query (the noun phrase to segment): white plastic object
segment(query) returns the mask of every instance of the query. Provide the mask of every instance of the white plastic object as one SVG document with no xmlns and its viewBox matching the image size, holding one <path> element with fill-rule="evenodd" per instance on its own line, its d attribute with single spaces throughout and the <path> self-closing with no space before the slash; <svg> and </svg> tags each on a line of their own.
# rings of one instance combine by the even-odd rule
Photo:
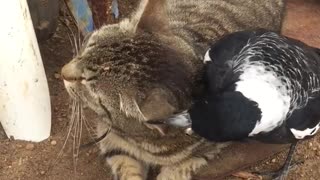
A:
<svg viewBox="0 0 320 180">
<path fill-rule="evenodd" d="M 8 137 L 18 140 L 23 140 L 37 142 L 47 139 L 50 135 L 51 125 L 51 109 L 49 91 L 44 69 L 29 11 L 26 0 L 8 0 L 0 6 L 0 20 L 1 24 L 0 31 L 0 121 Z"/>
</svg>

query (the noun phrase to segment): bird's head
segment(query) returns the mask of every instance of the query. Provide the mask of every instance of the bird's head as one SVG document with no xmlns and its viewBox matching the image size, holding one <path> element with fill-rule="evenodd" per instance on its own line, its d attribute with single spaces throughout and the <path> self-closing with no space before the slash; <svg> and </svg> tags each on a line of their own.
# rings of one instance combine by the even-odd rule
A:
<svg viewBox="0 0 320 180">
<path fill-rule="evenodd" d="M 158 125 L 162 125 L 164 124 L 172 127 L 184 129 L 186 133 L 190 135 L 193 134 L 193 129 L 199 129 L 199 126 L 201 126 L 201 123 L 207 121 L 210 115 L 209 114 L 209 105 L 211 105 L 214 103 L 208 103 L 207 99 L 203 99 L 199 100 L 196 100 L 189 109 L 175 114 L 165 119 L 151 120 L 146 122 L 149 124 Z"/>
<path fill-rule="evenodd" d="M 163 124 L 171 126 L 178 128 L 186 129 L 185 130 L 185 132 L 190 135 L 193 133 L 192 128 L 191 130 L 192 121 L 189 112 L 186 110 L 180 113 L 176 114 L 175 114 L 166 119 L 157 120 L 153 120 L 147 121 L 148 124 L 157 125 L 161 125 Z"/>
</svg>

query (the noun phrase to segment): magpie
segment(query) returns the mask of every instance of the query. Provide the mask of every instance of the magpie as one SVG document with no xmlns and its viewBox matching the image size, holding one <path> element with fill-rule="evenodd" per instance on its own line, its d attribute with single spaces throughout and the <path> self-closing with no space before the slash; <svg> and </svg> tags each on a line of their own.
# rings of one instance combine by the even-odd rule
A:
<svg viewBox="0 0 320 180">
<path fill-rule="evenodd" d="M 195 99 L 189 109 L 160 122 L 173 126 L 185 128 L 206 139 L 215 142 L 238 141 L 253 139 L 266 143 L 283 144 L 291 144 L 287 159 L 283 166 L 276 174 L 277 178 L 284 179 L 287 175 L 294 150 L 298 141 L 314 136 L 320 127 L 320 50 L 309 46 L 302 42 L 282 35 L 278 33 L 262 29 L 254 30 L 240 31 L 226 35 L 210 46 L 204 57 L 204 73 L 203 78 L 205 86 L 205 92 Z"/>
</svg>

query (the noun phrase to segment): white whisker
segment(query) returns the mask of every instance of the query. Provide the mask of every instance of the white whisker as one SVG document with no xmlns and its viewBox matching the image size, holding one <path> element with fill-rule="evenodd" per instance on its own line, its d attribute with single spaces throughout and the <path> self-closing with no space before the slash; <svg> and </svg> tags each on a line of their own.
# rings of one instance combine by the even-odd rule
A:
<svg viewBox="0 0 320 180">
<path fill-rule="evenodd" d="M 69 33 L 67 35 L 70 42 L 72 48 L 73 58 L 76 56 L 75 46 L 74 45 Z"/>
<path fill-rule="evenodd" d="M 81 45 L 82 44 L 81 41 L 81 33 L 78 25 L 77 25 L 78 39 L 78 44 L 79 48 L 78 51 L 80 51 Z"/>
<path fill-rule="evenodd" d="M 74 171 L 76 174 L 76 167 L 78 159 L 78 153 L 77 149 L 78 143 L 77 145 L 78 141 L 77 138 L 79 135 L 79 128 L 80 114 L 79 116 L 80 112 L 80 105 L 78 102 L 76 105 L 75 117 L 76 121 L 74 127 L 73 144 L 73 150 L 72 148 L 73 155 L 72 153 L 73 157 Z"/>
<path fill-rule="evenodd" d="M 76 101 L 72 101 L 71 113 L 70 120 L 69 128 L 67 133 L 63 144 L 61 149 L 58 154 L 57 157 L 51 166 L 48 167 L 48 171 L 57 164 L 63 153 L 63 149 L 64 150 L 69 138 L 74 125 L 75 119 L 76 119 L 75 116 L 76 106 L 77 102 Z"/>
</svg>

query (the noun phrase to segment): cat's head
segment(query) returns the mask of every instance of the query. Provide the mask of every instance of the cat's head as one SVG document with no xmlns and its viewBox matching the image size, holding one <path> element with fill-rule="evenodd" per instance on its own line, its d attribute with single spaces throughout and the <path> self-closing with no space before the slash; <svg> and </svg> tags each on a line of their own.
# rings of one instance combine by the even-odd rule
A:
<svg viewBox="0 0 320 180">
<path fill-rule="evenodd" d="M 142 121 L 152 119 L 163 118 L 170 115 L 186 104 L 190 92 L 191 74 L 191 66 L 185 61 L 190 57 L 182 52 L 171 37 L 167 23 L 168 21 L 164 12 L 165 6 L 165 1 L 161 0 L 142 0 L 136 12 L 130 18 L 122 20 L 119 24 L 106 25 L 92 33 L 84 43 L 81 51 L 76 57 L 63 67 L 61 73 L 67 90 L 72 97 L 80 100 L 97 112 L 99 114 L 104 114 L 108 111 L 121 111 L 127 115 Z"/>
</svg>

